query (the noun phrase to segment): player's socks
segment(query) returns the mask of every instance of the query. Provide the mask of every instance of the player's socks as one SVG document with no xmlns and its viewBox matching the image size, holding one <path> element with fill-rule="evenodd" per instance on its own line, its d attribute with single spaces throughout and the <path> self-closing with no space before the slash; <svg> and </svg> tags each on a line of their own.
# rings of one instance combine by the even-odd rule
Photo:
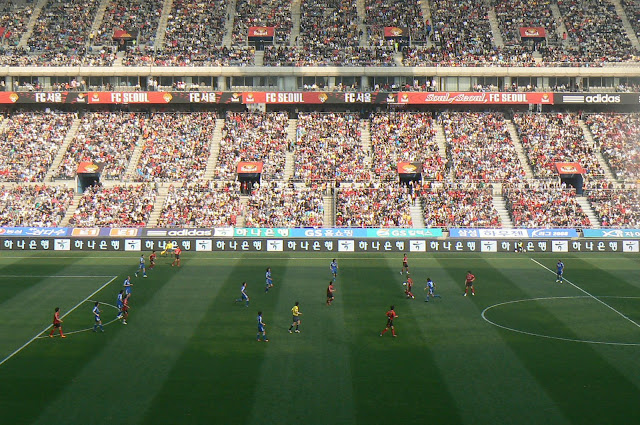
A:
<svg viewBox="0 0 640 425">
<path fill-rule="evenodd" d="M 396 334 L 394 329 L 392 329 L 392 334 L 395 338 L 396 336 Z"/>
<path fill-rule="evenodd" d="M 381 336 L 385 333 L 387 332 L 388 328 L 386 328 L 381 332 L 380 336 Z"/>
</svg>

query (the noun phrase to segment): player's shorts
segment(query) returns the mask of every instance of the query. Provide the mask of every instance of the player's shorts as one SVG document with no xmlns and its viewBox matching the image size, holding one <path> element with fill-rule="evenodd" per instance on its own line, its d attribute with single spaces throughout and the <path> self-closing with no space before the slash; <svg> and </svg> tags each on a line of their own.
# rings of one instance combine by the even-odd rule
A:
<svg viewBox="0 0 640 425">
<path fill-rule="evenodd" d="M 61 327 L 61 323 L 53 323 L 53 327 L 55 328 L 59 328 Z"/>
<path fill-rule="evenodd" d="M 122 310 L 124 304 L 122 302 L 118 302 L 116 306 L 119 310 Z"/>
<path fill-rule="evenodd" d="M 300 320 L 299 316 L 293 316 L 292 322 L 295 323 L 299 323 L 300 321 Z"/>
<path fill-rule="evenodd" d="M 131 289 L 132 288 L 129 287 L 125 288 L 125 294 L 131 294 Z"/>
<path fill-rule="evenodd" d="M 404 268 L 408 268 L 409 267 L 407 262 L 403 262 L 403 266 Z"/>
<path fill-rule="evenodd" d="M 465 282 L 466 287 L 471 287 L 473 286 L 473 282 Z"/>
<path fill-rule="evenodd" d="M 388 318 L 387 323 L 387 325 L 386 325 L 388 328 L 393 326 L 393 320 L 389 320 Z"/>
<path fill-rule="evenodd" d="M 429 289 L 428 292 L 429 295 L 434 295 L 434 291 L 433 289 Z"/>
<path fill-rule="evenodd" d="M 99 322 L 101 321 L 100 316 L 95 316 L 95 322 Z"/>
<path fill-rule="evenodd" d="M 264 332 L 264 326 L 258 326 L 258 332 Z"/>
<path fill-rule="evenodd" d="M 338 271 L 337 269 L 332 269 L 332 274 L 336 275 Z"/>
<path fill-rule="evenodd" d="M 267 280 L 265 283 L 266 286 L 271 286 L 273 285 L 272 280 Z"/>
<path fill-rule="evenodd" d="M 241 298 L 242 300 L 246 300 L 248 299 L 247 295 L 243 294 L 241 294 Z"/>
<path fill-rule="evenodd" d="M 179 260 L 180 258 L 180 254 L 176 254 L 175 257 L 176 260 Z"/>
</svg>

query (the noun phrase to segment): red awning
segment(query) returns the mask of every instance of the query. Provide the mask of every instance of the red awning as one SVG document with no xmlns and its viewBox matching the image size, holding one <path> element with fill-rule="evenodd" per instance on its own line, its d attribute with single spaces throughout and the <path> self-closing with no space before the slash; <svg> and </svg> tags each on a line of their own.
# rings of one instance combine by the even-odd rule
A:
<svg viewBox="0 0 640 425">
<path fill-rule="evenodd" d="M 263 162 L 239 162 L 237 168 L 237 174 L 252 174 L 261 173 L 263 168 Z"/>
<path fill-rule="evenodd" d="M 255 37 L 273 37 L 275 32 L 275 27 L 249 27 L 248 34 L 248 38 Z"/>
<path fill-rule="evenodd" d="M 422 171 L 422 164 L 421 164 L 417 162 L 400 162 L 397 167 L 399 175 L 400 174 L 414 174 L 421 173 Z"/>
<path fill-rule="evenodd" d="M 543 38 L 547 35 L 546 34 L 544 27 L 520 27 L 520 34 L 521 38 Z"/>
<path fill-rule="evenodd" d="M 80 162 L 77 169 L 76 173 L 79 174 L 94 174 L 98 173 L 102 170 L 103 166 L 103 164 L 96 164 L 92 162 Z"/>
<path fill-rule="evenodd" d="M 562 175 L 567 174 L 585 174 L 586 171 L 582 168 L 580 164 L 575 162 L 556 162 L 554 164 L 558 173 L 558 174 Z"/>
<path fill-rule="evenodd" d="M 407 28 L 393 27 L 384 27 L 384 37 L 387 38 L 408 37 L 409 32 L 408 32 Z"/>
<path fill-rule="evenodd" d="M 113 35 L 113 39 L 118 40 L 122 39 L 125 40 L 130 40 L 135 38 L 136 37 L 136 33 L 132 31 L 120 30 L 115 30 Z"/>
</svg>

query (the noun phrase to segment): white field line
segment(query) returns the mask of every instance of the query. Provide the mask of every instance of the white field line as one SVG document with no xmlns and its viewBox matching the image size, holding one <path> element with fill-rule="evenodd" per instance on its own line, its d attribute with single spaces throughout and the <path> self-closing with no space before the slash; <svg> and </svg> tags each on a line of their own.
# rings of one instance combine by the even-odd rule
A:
<svg viewBox="0 0 640 425">
<path fill-rule="evenodd" d="M 51 325 L 50 324 L 32 338 L 0 362 L 0 367 L 6 362 L 17 354 L 29 345 L 39 337 L 43 333 L 50 329 Z M 88 300 L 94 295 L 99 292 L 115 280 L 119 276 L 113 276 L 110 280 L 77 304 L 70 310 L 61 317 L 61 319 L 65 317 L 76 309 L 82 304 Z"/>
<path fill-rule="evenodd" d="M 572 286 L 585 294 L 594 300 L 595 300 L 605 306 L 619 315 L 636 326 L 636 327 L 640 328 L 640 324 L 639 324 L 624 314 L 595 296 L 580 287 L 568 280 L 563 278 L 563 280 L 570 284 Z M 531 260 L 543 268 L 554 274 L 556 274 L 555 272 L 531 257 Z"/>
<path fill-rule="evenodd" d="M 0 278 L 108 278 L 113 276 L 111 275 L 91 275 L 93 276 L 85 275 L 1 275 L 0 273 Z"/>
</svg>

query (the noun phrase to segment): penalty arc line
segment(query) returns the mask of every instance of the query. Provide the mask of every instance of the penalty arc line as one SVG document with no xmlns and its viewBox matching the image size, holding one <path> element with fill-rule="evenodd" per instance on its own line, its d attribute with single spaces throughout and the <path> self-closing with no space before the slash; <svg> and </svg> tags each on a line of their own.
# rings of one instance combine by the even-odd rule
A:
<svg viewBox="0 0 640 425">
<path fill-rule="evenodd" d="M 616 309 L 590 293 L 568 280 L 563 278 L 564 280 L 572 286 L 598 302 L 605 306 L 619 315 L 636 326 L 636 327 L 640 328 L 640 324 L 635 321 Z M 536 260 L 531 257 L 531 260 L 543 268 L 550 272 L 555 274 L 555 272 Z"/>
<path fill-rule="evenodd" d="M 17 354 L 29 345 L 34 341 L 39 338 L 39 336 L 51 328 L 51 325 L 47 325 L 45 328 L 32 338 L 1 361 L 0 362 L 0 367 L 6 362 Z M 107 282 L 76 305 L 61 317 L 61 320 L 68 315 L 76 309 L 81 305 L 103 289 L 115 280 L 119 276 L 115 276 Z"/>
</svg>

